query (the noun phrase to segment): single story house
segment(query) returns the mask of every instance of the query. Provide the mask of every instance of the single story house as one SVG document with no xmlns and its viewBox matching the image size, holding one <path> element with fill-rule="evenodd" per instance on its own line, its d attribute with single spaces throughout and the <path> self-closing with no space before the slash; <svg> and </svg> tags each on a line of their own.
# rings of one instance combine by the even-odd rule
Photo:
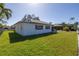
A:
<svg viewBox="0 0 79 59">
<path fill-rule="evenodd" d="M 20 34 L 24 36 L 32 35 L 39 34 L 52 32 L 52 24 L 50 23 L 45 22 L 40 20 L 39 17 L 33 17 L 30 15 L 25 16 L 27 15 L 25 15 L 22 20 L 18 22 L 15 24 L 14 23 L 15 29 L 15 31 Z"/>
<path fill-rule="evenodd" d="M 53 27 L 54 29 L 59 30 L 63 30 L 63 25 L 61 24 L 54 24 Z"/>
</svg>

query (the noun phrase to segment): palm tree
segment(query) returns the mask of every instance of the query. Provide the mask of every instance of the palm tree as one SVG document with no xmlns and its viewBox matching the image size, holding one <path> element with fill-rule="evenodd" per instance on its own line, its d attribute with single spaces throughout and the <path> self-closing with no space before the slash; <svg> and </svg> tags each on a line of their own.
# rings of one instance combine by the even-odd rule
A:
<svg viewBox="0 0 79 59">
<path fill-rule="evenodd" d="M 71 17 L 70 20 L 73 25 L 75 18 L 75 17 Z"/>
<path fill-rule="evenodd" d="M 0 22 L 2 22 L 2 23 L 9 19 L 12 15 L 12 11 L 10 9 L 6 8 L 5 9 L 5 4 L 1 3 L 0 4 Z"/>
<path fill-rule="evenodd" d="M 75 18 L 76 17 L 71 17 L 70 20 L 74 20 Z"/>
</svg>

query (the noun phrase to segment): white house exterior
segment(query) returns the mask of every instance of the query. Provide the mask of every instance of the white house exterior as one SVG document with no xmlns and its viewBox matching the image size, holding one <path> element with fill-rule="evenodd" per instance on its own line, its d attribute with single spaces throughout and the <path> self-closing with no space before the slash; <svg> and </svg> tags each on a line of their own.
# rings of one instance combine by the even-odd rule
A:
<svg viewBox="0 0 79 59">
<path fill-rule="evenodd" d="M 15 24 L 15 31 L 20 34 L 24 36 L 32 35 L 45 33 L 52 32 L 52 25 L 49 23 L 41 21 L 40 20 L 38 17 L 34 17 L 34 18 L 30 16 L 32 15 L 27 15 L 29 16 L 24 16 L 24 18 L 20 21 Z"/>
</svg>

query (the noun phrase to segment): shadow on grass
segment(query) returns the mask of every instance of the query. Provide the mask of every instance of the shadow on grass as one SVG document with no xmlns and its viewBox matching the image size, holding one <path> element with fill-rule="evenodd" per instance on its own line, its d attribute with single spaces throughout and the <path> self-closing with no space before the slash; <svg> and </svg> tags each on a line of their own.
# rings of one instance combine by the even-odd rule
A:
<svg viewBox="0 0 79 59">
<path fill-rule="evenodd" d="M 0 37 L 2 35 L 3 31 L 0 31 Z"/>
<path fill-rule="evenodd" d="M 18 34 L 15 32 L 11 32 L 9 33 L 10 43 L 14 43 L 27 40 L 31 40 L 42 37 L 47 36 L 53 34 L 57 34 L 55 33 L 48 33 L 36 35 L 26 36 L 22 36 Z"/>
</svg>

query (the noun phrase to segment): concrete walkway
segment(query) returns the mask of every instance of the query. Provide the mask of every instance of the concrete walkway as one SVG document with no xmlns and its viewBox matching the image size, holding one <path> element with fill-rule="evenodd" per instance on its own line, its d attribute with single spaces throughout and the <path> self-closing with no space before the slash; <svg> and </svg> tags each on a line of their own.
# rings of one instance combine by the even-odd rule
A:
<svg viewBox="0 0 79 59">
<path fill-rule="evenodd" d="M 79 31 L 77 31 L 78 35 L 78 57 L 79 55 Z"/>
</svg>

